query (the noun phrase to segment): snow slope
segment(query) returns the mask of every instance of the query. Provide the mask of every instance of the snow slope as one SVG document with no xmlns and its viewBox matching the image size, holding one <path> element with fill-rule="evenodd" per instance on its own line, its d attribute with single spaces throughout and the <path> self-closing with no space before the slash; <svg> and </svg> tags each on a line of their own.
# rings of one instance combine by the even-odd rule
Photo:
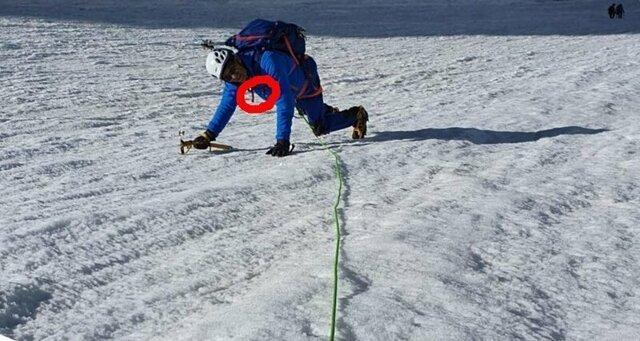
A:
<svg viewBox="0 0 640 341">
<path fill-rule="evenodd" d="M 610 21 L 605 14 L 608 2 L 487 2 L 485 7 L 456 0 L 457 15 L 478 20 L 452 23 L 426 10 L 440 2 L 400 1 L 396 7 L 377 1 L 329 2 L 311 5 L 312 20 L 284 3 L 274 6 L 228 0 L 215 2 L 215 11 L 204 2 L 116 2 L 58 1 L 1 2 L 0 17 L 0 102 L 0 334 L 19 340 L 326 340 L 329 334 L 335 239 L 332 209 L 338 191 L 331 156 L 300 119 L 294 121 L 295 155 L 284 158 L 265 156 L 274 136 L 274 115 L 251 116 L 238 111 L 219 140 L 237 147 L 232 153 L 195 151 L 184 157 L 177 152 L 178 130 L 193 136 L 205 127 L 219 97 L 221 85 L 204 73 L 205 52 L 196 45 L 201 38 L 222 39 L 256 16 L 302 20 L 309 32 L 308 51 L 318 61 L 327 103 L 343 107 L 364 103 L 371 116 L 369 137 L 352 142 L 346 129 L 322 138 L 339 155 L 345 183 L 340 209 L 342 228 L 337 336 L 341 340 L 634 340 L 640 335 L 640 188 L 639 123 L 640 56 L 637 3 L 625 4 L 627 18 Z M 223 20 L 207 25 L 205 7 Z M 493 9 L 506 7 L 513 12 L 506 18 Z M 356 28 L 345 35 L 339 27 Z"/>
</svg>

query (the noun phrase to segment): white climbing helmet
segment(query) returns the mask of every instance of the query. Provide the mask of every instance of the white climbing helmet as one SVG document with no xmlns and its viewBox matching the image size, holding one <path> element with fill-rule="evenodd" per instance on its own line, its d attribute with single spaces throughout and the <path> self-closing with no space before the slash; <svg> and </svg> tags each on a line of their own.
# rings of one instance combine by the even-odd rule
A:
<svg viewBox="0 0 640 341">
<path fill-rule="evenodd" d="M 219 79 L 221 78 L 222 71 L 227 62 L 230 60 L 233 55 L 233 51 L 229 49 L 223 48 L 217 48 L 208 54 L 206 61 L 206 68 L 208 73 Z"/>
</svg>

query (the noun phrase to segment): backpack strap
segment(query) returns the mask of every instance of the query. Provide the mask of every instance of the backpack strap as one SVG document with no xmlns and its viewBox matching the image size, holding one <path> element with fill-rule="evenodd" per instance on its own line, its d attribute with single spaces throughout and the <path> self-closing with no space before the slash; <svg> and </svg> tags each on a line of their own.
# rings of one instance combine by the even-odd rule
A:
<svg viewBox="0 0 640 341">
<path fill-rule="evenodd" d="M 307 90 L 311 81 L 308 77 L 303 85 L 303 86 L 298 93 L 296 97 L 296 99 L 305 99 L 315 97 L 322 94 L 323 92 L 322 86 L 318 86 L 314 92 L 310 94 L 304 95 L 304 94 Z"/>
<path fill-rule="evenodd" d="M 283 35 L 282 38 L 288 50 L 296 65 L 296 66 L 300 66 L 300 63 L 292 48 L 290 43 L 289 40 L 286 35 Z"/>
</svg>

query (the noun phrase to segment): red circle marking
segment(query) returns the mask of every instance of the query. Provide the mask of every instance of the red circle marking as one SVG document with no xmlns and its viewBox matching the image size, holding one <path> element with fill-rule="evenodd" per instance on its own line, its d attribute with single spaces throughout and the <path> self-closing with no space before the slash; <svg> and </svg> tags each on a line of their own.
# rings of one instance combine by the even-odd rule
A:
<svg viewBox="0 0 640 341">
<path fill-rule="evenodd" d="M 280 87 L 277 81 L 269 75 L 262 75 L 253 77 L 241 84 L 238 89 L 236 95 L 236 102 L 241 109 L 250 114 L 261 114 L 273 108 L 281 93 Z M 246 102 L 244 96 L 247 90 L 258 85 L 267 85 L 271 90 L 271 94 L 267 100 L 257 105 L 253 105 Z"/>
</svg>

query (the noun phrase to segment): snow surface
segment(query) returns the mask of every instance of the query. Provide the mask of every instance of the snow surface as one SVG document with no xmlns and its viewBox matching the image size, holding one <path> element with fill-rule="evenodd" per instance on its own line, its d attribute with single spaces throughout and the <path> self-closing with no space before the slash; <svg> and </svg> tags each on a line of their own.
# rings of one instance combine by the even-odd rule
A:
<svg viewBox="0 0 640 341">
<path fill-rule="evenodd" d="M 265 156 L 274 136 L 274 115 L 251 116 L 238 111 L 218 141 L 235 146 L 235 151 L 178 153 L 178 130 L 194 136 L 205 127 L 218 100 L 221 86 L 204 72 L 205 51 L 198 48 L 199 39 L 221 40 L 255 17 L 295 21 L 308 29 L 308 52 L 318 60 L 327 102 L 343 108 L 363 103 L 371 115 L 368 138 L 353 142 L 347 129 L 322 138 L 339 155 L 345 183 L 340 209 L 342 229 L 337 338 L 343 340 L 640 340 L 640 97 L 640 13 L 638 1 L 625 3 L 626 19 L 609 20 L 605 1 L 349 1 L 310 2 L 290 0 L 273 5 L 257 1 L 4 1 L 0 2 L 0 186 L 0 334 L 19 340 L 327 340 L 330 330 L 335 234 L 332 209 L 338 191 L 332 157 L 299 118 L 294 123 L 295 155 L 284 158 Z"/>
</svg>

